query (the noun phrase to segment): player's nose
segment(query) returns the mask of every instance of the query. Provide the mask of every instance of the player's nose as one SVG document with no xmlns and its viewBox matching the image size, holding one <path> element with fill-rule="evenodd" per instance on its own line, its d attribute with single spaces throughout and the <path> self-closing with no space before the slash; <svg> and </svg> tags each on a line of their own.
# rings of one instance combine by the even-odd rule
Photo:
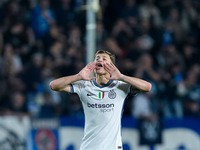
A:
<svg viewBox="0 0 200 150">
<path fill-rule="evenodd" d="M 102 62 L 102 58 L 100 58 L 96 61 L 98 62 Z"/>
</svg>

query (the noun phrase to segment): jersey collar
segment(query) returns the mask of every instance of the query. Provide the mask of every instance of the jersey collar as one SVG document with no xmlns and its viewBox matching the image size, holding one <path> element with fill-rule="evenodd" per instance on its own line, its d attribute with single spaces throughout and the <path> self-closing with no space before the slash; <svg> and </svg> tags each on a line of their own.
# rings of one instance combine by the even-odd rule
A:
<svg viewBox="0 0 200 150">
<path fill-rule="evenodd" d="M 96 79 L 93 79 L 93 81 L 94 85 L 100 88 L 103 88 L 109 86 L 113 81 L 114 80 L 110 80 L 106 83 L 108 84 L 106 84 L 102 86 L 101 86 L 96 83 Z"/>
</svg>

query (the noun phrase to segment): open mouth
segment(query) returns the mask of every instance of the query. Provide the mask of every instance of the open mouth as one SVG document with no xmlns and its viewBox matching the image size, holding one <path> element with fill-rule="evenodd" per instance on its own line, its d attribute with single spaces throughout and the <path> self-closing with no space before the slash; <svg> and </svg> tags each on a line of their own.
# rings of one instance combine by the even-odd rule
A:
<svg viewBox="0 0 200 150">
<path fill-rule="evenodd" d="M 103 67 L 102 64 L 98 64 L 98 67 Z"/>
<path fill-rule="evenodd" d="M 98 63 L 97 66 L 99 68 L 103 67 L 104 66 L 100 63 Z"/>
</svg>

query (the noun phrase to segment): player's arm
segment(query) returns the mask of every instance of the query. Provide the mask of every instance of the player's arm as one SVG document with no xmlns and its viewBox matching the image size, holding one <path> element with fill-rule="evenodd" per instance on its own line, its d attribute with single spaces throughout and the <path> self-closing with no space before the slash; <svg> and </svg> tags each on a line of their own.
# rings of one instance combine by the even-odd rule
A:
<svg viewBox="0 0 200 150">
<path fill-rule="evenodd" d="M 126 76 L 126 75 L 121 74 L 120 78 L 118 79 L 127 83 L 128 83 L 134 87 L 136 92 L 148 92 L 150 91 L 152 86 L 151 83 L 148 82 L 144 80 L 138 78 Z"/>
<path fill-rule="evenodd" d="M 49 84 L 51 89 L 55 91 L 69 92 L 70 94 L 71 90 L 70 84 L 77 81 L 82 80 L 91 80 L 95 78 L 93 77 L 91 78 L 89 77 L 91 73 L 92 73 L 95 68 L 95 62 L 91 63 L 90 63 L 83 68 L 78 74 L 70 76 L 66 76 L 66 77 L 59 78 L 50 82 L 50 84 Z"/>
<path fill-rule="evenodd" d="M 76 75 L 68 76 L 59 78 L 50 82 L 50 88 L 55 91 L 64 92 L 69 92 L 70 94 L 71 90 L 70 84 L 77 81 L 81 80 L 81 78 L 77 73 Z"/>
<path fill-rule="evenodd" d="M 137 78 L 124 75 L 117 69 L 113 63 L 105 63 L 104 66 L 105 69 L 108 73 L 109 71 L 110 77 L 106 77 L 107 79 L 112 80 L 120 80 L 130 84 L 131 85 L 135 88 L 137 92 L 148 92 L 150 91 L 152 86 L 151 83 L 148 82 L 144 80 Z"/>
</svg>

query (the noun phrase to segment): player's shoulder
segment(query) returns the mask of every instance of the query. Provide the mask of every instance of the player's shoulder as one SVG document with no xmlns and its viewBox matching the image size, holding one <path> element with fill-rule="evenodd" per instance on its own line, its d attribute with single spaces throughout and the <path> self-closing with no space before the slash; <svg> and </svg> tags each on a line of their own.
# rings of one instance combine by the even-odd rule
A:
<svg viewBox="0 0 200 150">
<path fill-rule="evenodd" d="M 88 86 L 92 86 L 94 84 L 92 80 L 86 81 L 88 80 L 80 80 L 75 82 L 77 83 L 75 84 L 79 84 L 85 87 Z"/>
<path fill-rule="evenodd" d="M 76 81 L 72 83 L 73 85 L 78 84 L 84 84 L 85 81 L 83 80 L 80 80 Z"/>
<path fill-rule="evenodd" d="M 116 85 L 120 86 L 121 85 L 129 85 L 129 84 L 123 81 L 119 81 L 119 79 L 116 84 Z"/>
<path fill-rule="evenodd" d="M 113 80 L 113 82 L 107 87 L 111 88 L 114 88 L 121 89 L 126 87 L 130 85 L 129 84 L 125 82 L 117 80 Z"/>
<path fill-rule="evenodd" d="M 126 89 L 130 87 L 131 85 L 130 84 L 123 81 L 117 81 L 116 85 L 118 88 L 119 89 Z"/>
</svg>

